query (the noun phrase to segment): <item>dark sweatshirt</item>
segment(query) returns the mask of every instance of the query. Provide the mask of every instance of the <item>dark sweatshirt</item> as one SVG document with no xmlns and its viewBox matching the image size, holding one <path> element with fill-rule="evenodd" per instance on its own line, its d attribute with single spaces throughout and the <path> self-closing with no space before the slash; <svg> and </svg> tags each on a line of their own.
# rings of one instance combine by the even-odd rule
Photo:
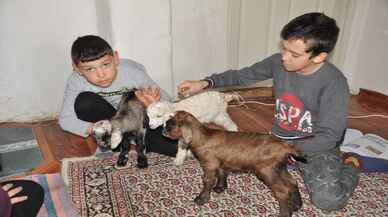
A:
<svg viewBox="0 0 388 217">
<path fill-rule="evenodd" d="M 347 117 L 349 98 L 349 88 L 346 79 L 340 70 L 330 63 L 326 62 L 316 71 L 312 74 L 308 75 L 302 75 L 295 72 L 288 72 L 282 67 L 281 54 L 275 54 L 249 67 L 246 67 L 239 70 L 230 70 L 223 73 L 210 75 L 207 79 L 212 79 L 214 87 L 234 85 L 250 85 L 262 80 L 273 78 L 274 86 L 274 93 L 276 101 L 275 112 L 272 128 L 272 133 L 277 136 L 283 139 L 292 139 L 292 143 L 296 144 L 300 149 L 306 152 L 311 152 L 328 150 L 338 146 L 345 130 Z M 307 137 L 303 139 L 296 138 Z"/>
</svg>

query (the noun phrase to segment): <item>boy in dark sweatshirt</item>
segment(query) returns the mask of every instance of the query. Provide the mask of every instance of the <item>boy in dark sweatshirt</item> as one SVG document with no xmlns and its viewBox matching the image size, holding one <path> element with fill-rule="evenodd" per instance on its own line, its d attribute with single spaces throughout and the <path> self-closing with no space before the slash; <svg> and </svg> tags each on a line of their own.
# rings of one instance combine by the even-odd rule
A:
<svg viewBox="0 0 388 217">
<path fill-rule="evenodd" d="M 346 79 L 340 70 L 330 63 L 326 61 L 330 52 L 334 49 L 340 31 L 335 20 L 321 13 L 307 13 L 292 20 L 284 26 L 281 32 L 281 44 L 282 52 L 271 56 L 251 66 L 236 70 L 231 70 L 218 74 L 214 74 L 200 81 L 184 81 L 178 87 L 178 93 L 183 94 L 194 93 L 205 88 L 235 85 L 251 85 L 258 81 L 272 78 L 276 104 L 272 132 L 275 136 L 294 144 L 304 152 L 308 160 L 308 164 L 298 164 L 301 173 L 310 195 L 312 203 L 319 208 L 326 210 L 336 210 L 345 206 L 347 201 L 353 192 L 358 182 L 358 170 L 351 166 L 343 164 L 339 150 L 339 145 L 345 132 L 349 99 L 349 88 Z"/>
</svg>

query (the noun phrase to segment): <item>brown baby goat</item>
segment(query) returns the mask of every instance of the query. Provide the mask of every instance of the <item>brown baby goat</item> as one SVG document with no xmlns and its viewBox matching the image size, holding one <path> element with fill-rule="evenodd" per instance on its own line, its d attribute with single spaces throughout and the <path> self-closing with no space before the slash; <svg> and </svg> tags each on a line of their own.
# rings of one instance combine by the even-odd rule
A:
<svg viewBox="0 0 388 217">
<path fill-rule="evenodd" d="M 293 212 L 298 210 L 302 207 L 302 202 L 296 181 L 292 177 L 287 170 L 288 157 L 292 155 L 295 159 L 304 161 L 302 157 L 298 157 L 299 153 L 293 146 L 282 142 L 270 135 L 244 132 L 230 132 L 222 130 L 211 129 L 203 125 L 191 114 L 183 111 L 179 111 L 166 123 L 163 134 L 172 139 L 183 139 L 199 161 L 204 173 L 203 180 L 203 188 L 200 194 L 193 200 L 199 205 L 206 203 L 210 198 L 210 192 L 212 189 L 219 194 L 227 188 L 227 175 L 228 171 L 251 171 L 269 187 L 273 192 L 274 197 L 278 200 L 280 208 L 280 216 L 285 217 L 291 216 Z"/>
</svg>

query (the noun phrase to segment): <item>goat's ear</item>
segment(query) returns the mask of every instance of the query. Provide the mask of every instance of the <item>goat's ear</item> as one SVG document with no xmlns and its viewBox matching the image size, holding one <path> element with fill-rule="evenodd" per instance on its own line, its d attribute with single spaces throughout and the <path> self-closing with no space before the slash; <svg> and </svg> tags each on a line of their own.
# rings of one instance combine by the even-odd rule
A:
<svg viewBox="0 0 388 217">
<path fill-rule="evenodd" d="M 193 137 L 191 128 L 188 127 L 183 125 L 182 127 L 181 125 L 181 131 L 183 139 L 183 140 L 186 144 L 190 144 L 192 141 L 192 139 Z"/>
<path fill-rule="evenodd" d="M 178 111 L 174 112 L 174 115 L 176 119 L 177 119 L 179 123 L 181 123 L 185 122 L 186 119 L 188 115 L 188 113 L 184 111 Z"/>
<path fill-rule="evenodd" d="M 176 114 L 176 112 L 173 112 L 169 114 L 168 117 L 169 119 L 173 118 Z"/>
</svg>

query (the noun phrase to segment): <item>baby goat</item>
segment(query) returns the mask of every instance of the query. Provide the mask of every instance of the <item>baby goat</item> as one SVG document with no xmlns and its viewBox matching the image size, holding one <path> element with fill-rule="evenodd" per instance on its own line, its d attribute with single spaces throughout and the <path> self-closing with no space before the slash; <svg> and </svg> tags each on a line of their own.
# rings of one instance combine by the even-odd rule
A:
<svg viewBox="0 0 388 217">
<path fill-rule="evenodd" d="M 109 148 L 113 149 L 120 148 L 120 154 L 117 163 L 118 166 L 125 166 L 128 160 L 128 154 L 131 142 L 134 141 L 136 145 L 136 150 L 138 155 L 137 164 L 138 168 L 144 168 L 148 166 L 147 159 L 145 153 L 146 146 L 145 141 L 145 134 L 146 130 L 144 126 L 145 116 L 146 118 L 145 107 L 135 96 L 134 89 L 123 94 L 117 112 L 113 118 L 109 120 L 103 120 L 95 123 L 92 130 L 92 134 L 96 140 L 98 145 L 103 149 Z"/>
<path fill-rule="evenodd" d="M 230 131 L 238 131 L 238 127 L 232 120 L 227 112 L 228 102 L 235 100 L 240 100 L 240 96 L 232 93 L 223 93 L 215 91 L 206 91 L 201 93 L 200 93 L 173 103 L 172 102 L 164 101 L 153 103 L 147 107 L 147 112 L 149 119 L 149 124 L 151 129 L 154 129 L 164 124 L 171 116 L 174 112 L 180 110 L 188 112 L 195 116 L 201 123 L 214 123 L 219 125 Z M 178 150 L 174 162 L 177 165 L 181 165 L 184 161 L 186 157 L 191 155 L 191 152 L 187 149 L 187 145 L 180 140 L 178 142 Z"/>
<path fill-rule="evenodd" d="M 269 187 L 273 192 L 274 197 L 278 200 L 280 207 L 280 217 L 286 217 L 291 216 L 293 212 L 298 210 L 302 207 L 302 202 L 296 181 L 292 177 L 286 169 L 288 160 L 290 156 L 299 161 L 305 161 L 305 158 L 299 157 L 299 152 L 291 145 L 281 142 L 271 135 L 245 132 L 231 132 L 208 128 L 200 123 L 194 116 L 189 113 L 182 111 L 178 111 L 166 124 L 163 131 L 164 135 L 172 139 L 183 139 L 186 144 L 189 144 L 190 149 L 199 161 L 204 173 L 203 180 L 203 188 L 199 195 L 195 198 L 194 202 L 201 205 L 207 202 L 210 198 L 210 191 L 213 190 L 218 193 L 224 192 L 227 187 L 227 177 L 228 171 L 251 171 Z"/>
</svg>

